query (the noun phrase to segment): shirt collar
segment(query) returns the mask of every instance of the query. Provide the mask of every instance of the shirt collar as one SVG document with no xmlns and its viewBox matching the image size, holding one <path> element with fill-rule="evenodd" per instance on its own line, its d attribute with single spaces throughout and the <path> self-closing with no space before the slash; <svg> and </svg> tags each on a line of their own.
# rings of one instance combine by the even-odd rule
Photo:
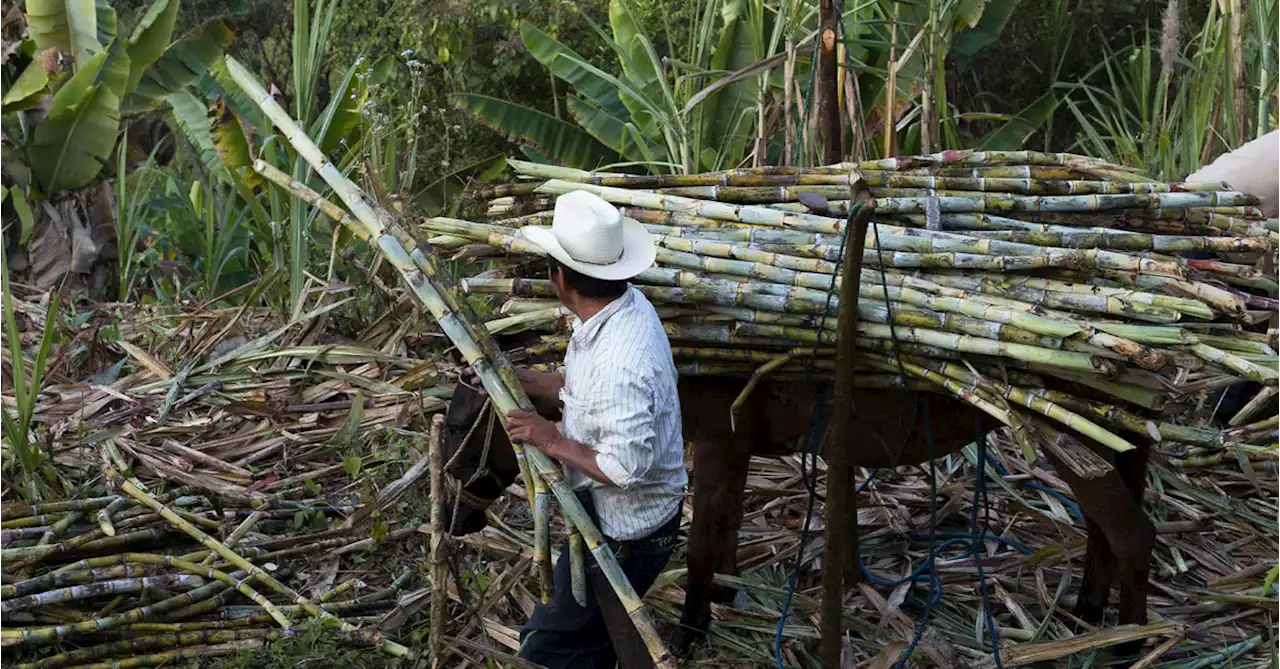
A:
<svg viewBox="0 0 1280 669">
<path fill-rule="evenodd" d="M 629 286 L 624 294 L 611 302 L 584 322 L 576 317 L 573 323 L 573 331 L 571 335 L 571 341 L 583 345 L 591 343 L 608 320 L 615 314 L 631 305 L 634 301 L 633 291 L 635 287 Z"/>
</svg>

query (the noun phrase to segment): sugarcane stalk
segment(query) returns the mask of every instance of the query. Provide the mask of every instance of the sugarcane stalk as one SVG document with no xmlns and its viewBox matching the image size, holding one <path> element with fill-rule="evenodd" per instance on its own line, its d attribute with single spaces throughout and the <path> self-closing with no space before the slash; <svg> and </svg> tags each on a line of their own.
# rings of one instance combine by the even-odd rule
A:
<svg viewBox="0 0 1280 669">
<path fill-rule="evenodd" d="M 275 592 L 290 599 L 309 614 L 328 622 L 336 622 L 340 630 L 351 632 L 354 628 L 329 614 L 289 588 L 269 574 L 206 534 L 159 502 L 151 495 L 125 480 L 120 489 L 159 513 L 164 519 L 207 548 L 213 551 Z M 409 649 L 389 640 L 379 642 L 379 649 L 396 656 L 404 656 L 410 653 Z M 263 598 L 258 603 L 269 612 L 275 608 Z M 286 630 L 290 624 L 287 618 L 276 618 Z"/>
<path fill-rule="evenodd" d="M 1238 356 L 1202 343 L 1198 343 L 1188 347 L 1190 351 L 1203 360 L 1220 365 L 1252 381 L 1269 386 L 1276 386 L 1280 379 L 1280 374 L 1272 369 L 1255 364 Z"/>
<path fill-rule="evenodd" d="M 1168 441 L 1208 447 L 1221 447 L 1224 443 L 1224 436 L 1221 431 L 1184 426 L 1149 419 L 1118 406 L 1079 397 L 1060 391 L 1040 388 L 1028 391 L 1055 403 L 1086 415 L 1091 415 L 1125 429 L 1133 433 L 1143 435 L 1157 441 Z"/>
<path fill-rule="evenodd" d="M 45 591 L 52 588 L 113 579 L 140 577 L 149 575 L 153 572 L 149 567 L 134 565 L 117 565 L 101 569 L 97 568 L 68 572 L 51 572 L 26 580 L 0 586 L 0 598 L 6 600 Z"/>
<path fill-rule="evenodd" d="M 47 627 L 0 630 L 0 637 L 7 641 L 35 645 L 49 644 L 73 634 L 94 633 L 141 621 L 150 616 L 155 616 L 180 607 L 190 605 L 211 596 L 221 590 L 212 583 L 196 589 L 143 607 L 137 608 L 106 618 L 89 620 L 72 624 Z M 195 564 L 163 556 L 124 554 L 113 557 L 123 562 L 138 560 L 148 564 L 168 564 L 174 566 L 182 565 L 224 583 L 237 583 L 235 587 L 248 596 L 259 598 L 265 603 L 264 609 L 274 611 L 273 605 L 249 588 L 225 573 L 203 568 Z M 287 618 L 278 618 L 287 624 Z M 274 612 L 273 617 L 281 614 Z"/>
<path fill-rule="evenodd" d="M 429 552 L 431 561 L 432 595 L 430 606 L 430 621 L 429 660 L 433 669 L 440 663 L 443 644 L 445 609 L 447 605 L 447 565 L 445 555 L 445 536 L 443 521 L 445 503 L 444 496 L 443 434 L 444 416 L 438 413 L 432 419 L 428 440 L 430 516 L 430 541 Z"/>
<path fill-rule="evenodd" d="M 188 575 L 164 575 L 97 581 L 87 584 L 71 586 L 16 598 L 7 599 L 0 603 L 0 611 L 8 612 L 59 604 L 76 600 L 138 592 L 151 588 L 185 587 L 196 588 L 204 585 L 204 579 L 198 576 Z"/>
<path fill-rule="evenodd" d="M 492 344 L 486 345 L 476 341 L 478 337 L 459 308 L 463 301 L 451 297 L 448 286 L 435 285 L 434 280 L 443 276 L 441 268 L 419 249 L 405 250 L 403 236 L 376 215 L 352 184 L 335 171 L 331 176 L 320 169 L 329 164 L 317 153 L 313 165 L 357 214 L 358 221 L 304 185 L 288 180 L 288 190 L 307 201 L 321 207 L 331 218 L 353 229 L 358 229 L 365 239 L 376 243 L 392 262 L 413 289 L 415 295 L 432 313 L 451 340 L 470 344 L 467 351 L 459 343 L 459 349 L 473 366 L 487 355 L 492 359 Z M 535 474 L 526 462 L 524 450 L 513 443 L 535 518 L 549 519 L 550 509 L 542 474 Z M 255 169 L 274 182 L 281 183 L 289 177 L 260 160 L 255 162 Z M 543 533 L 535 533 L 535 555 L 543 555 L 549 562 L 549 536 L 544 527 Z M 551 590 L 550 569 L 539 569 L 542 593 L 548 598 Z M 272 118 L 285 133 L 292 120 L 280 109 L 280 119 Z M 290 142 L 311 141 L 295 125 Z M 498 363 L 494 371 L 500 376 L 511 371 L 502 369 L 504 363 Z M 508 250 L 518 250 L 524 248 L 511 239 Z M 539 517 L 539 490 L 546 505 Z M 342 180 L 336 183 L 330 176 Z M 505 426 L 505 413 L 501 419 Z M 514 380 L 513 376 L 502 383 Z"/>
<path fill-rule="evenodd" d="M 941 374 L 976 387 L 987 389 L 991 393 L 1059 422 L 1074 431 L 1118 452 L 1126 452 L 1136 448 L 1133 444 L 1090 421 L 1085 417 L 1049 400 L 1044 397 L 1013 385 L 1003 383 L 997 380 L 976 375 L 960 365 L 945 361 L 934 362 L 917 360 L 918 364 L 937 370 Z"/>
<path fill-rule="evenodd" d="M 73 650 L 39 660 L 18 665 L 16 669 L 55 669 L 76 663 L 82 663 L 114 655 L 155 649 L 223 643 L 231 641 L 250 639 L 275 640 L 283 637 L 282 631 L 263 629 L 247 629 L 243 630 L 197 630 L 139 636 L 129 639 Z"/>
<path fill-rule="evenodd" d="M 113 502 L 122 499 L 117 496 L 104 496 L 100 497 L 32 504 L 33 503 L 11 503 L 5 504 L 0 512 L 0 521 L 9 521 L 30 516 L 36 516 L 54 514 L 61 514 L 73 511 L 93 511 L 107 506 Z M 9 525 L 1 525 L 7 528 Z"/>
<path fill-rule="evenodd" d="M 136 669 L 142 667 L 169 665 L 179 660 L 208 657 L 214 657 L 237 654 L 249 650 L 263 647 L 264 639 L 244 639 L 219 644 L 190 646 L 152 654 L 140 655 L 118 660 L 91 663 L 74 666 L 70 669 Z"/>
<path fill-rule="evenodd" d="M 338 598 L 351 592 L 361 590 L 367 586 L 361 579 L 353 578 L 340 583 L 331 589 L 323 593 L 318 597 L 318 601 L 322 603 L 332 602 Z"/>
<path fill-rule="evenodd" d="M 1266 386 L 1261 390 L 1227 422 L 1230 427 L 1238 427 L 1244 425 L 1260 411 L 1264 408 L 1273 404 L 1273 399 L 1277 393 L 1277 388 L 1274 386 Z"/>
<path fill-rule="evenodd" d="M 498 409 L 499 416 L 504 425 L 507 411 L 518 408 L 527 410 L 533 408 L 506 359 L 486 335 L 478 345 L 472 335 L 477 328 L 468 326 L 456 311 L 449 309 L 446 298 L 428 281 L 428 277 L 414 262 L 425 261 L 435 280 L 446 275 L 429 254 L 418 253 L 413 258 L 390 230 L 393 226 L 386 212 L 379 213 L 367 203 L 359 190 L 330 163 L 288 115 L 249 73 L 233 58 L 227 56 L 226 61 L 232 77 L 258 104 L 294 147 L 341 197 L 358 222 L 368 229 L 369 236 L 406 281 L 476 372 Z M 550 484 L 566 516 L 582 534 L 659 667 L 674 667 L 674 662 L 649 618 L 639 597 L 627 580 L 607 544 L 555 467 L 540 451 L 534 449 L 527 452 L 533 470 Z"/>
</svg>

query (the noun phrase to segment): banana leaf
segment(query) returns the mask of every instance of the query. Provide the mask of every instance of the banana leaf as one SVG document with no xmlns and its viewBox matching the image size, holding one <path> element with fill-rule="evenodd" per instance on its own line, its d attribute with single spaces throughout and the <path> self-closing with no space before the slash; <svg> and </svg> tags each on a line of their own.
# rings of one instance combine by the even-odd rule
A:
<svg viewBox="0 0 1280 669">
<path fill-rule="evenodd" d="M 611 116 L 625 122 L 630 120 L 630 114 L 619 98 L 619 92 L 616 86 L 575 63 L 584 60 L 580 55 L 528 22 L 522 22 L 520 28 L 522 40 L 528 52 L 556 76 L 573 86 L 578 93 L 595 103 L 595 106 Z"/>
<path fill-rule="evenodd" d="M 178 130 L 191 143 L 207 173 L 211 175 L 221 175 L 222 160 L 213 144 L 210 119 L 206 105 L 189 91 L 183 90 L 166 97 L 166 101 L 170 107 L 172 119 Z"/>
<path fill-rule="evenodd" d="M 238 175 L 249 188 L 257 188 L 265 182 L 252 168 L 252 155 L 248 141 L 241 126 L 240 121 L 223 99 L 214 102 L 212 132 L 213 146 L 224 167 Z"/>
<path fill-rule="evenodd" d="M 457 94 L 452 98 L 466 110 L 482 122 L 509 137 L 532 144 L 548 157 L 560 164 L 581 169 L 594 169 L 600 166 L 618 161 L 618 154 L 598 141 L 583 129 L 555 118 L 542 112 L 491 97 L 474 94 Z"/>
<path fill-rule="evenodd" d="M 104 52 L 103 44 L 98 41 L 98 12 L 94 0 L 26 0 L 26 16 L 29 35 L 34 40 L 39 51 L 54 47 L 72 56 L 78 64 L 90 57 Z"/>
<path fill-rule="evenodd" d="M 19 76 L 4 94 L 1 102 L 6 112 L 20 111 L 31 108 L 38 104 L 48 92 L 49 77 L 41 61 L 37 59 L 31 61 Z"/>
<path fill-rule="evenodd" d="M 136 89 L 146 70 L 150 65 L 164 54 L 171 40 L 180 4 L 179 0 L 155 0 L 147 10 L 128 41 L 128 50 L 131 71 L 126 90 L 131 91 Z"/>
<path fill-rule="evenodd" d="M 59 191 L 80 188 L 98 176 L 107 162 L 117 138 L 120 115 L 120 98 L 127 80 L 129 69 L 128 55 L 120 41 L 114 41 L 108 50 L 85 61 L 78 72 L 61 87 L 51 100 L 49 116 L 38 125 L 28 151 L 30 162 L 45 193 L 51 195 Z"/>
<path fill-rule="evenodd" d="M 663 149 L 654 145 L 641 136 L 640 131 L 634 124 L 623 121 L 594 106 L 590 102 L 569 96 L 567 100 L 568 109 L 578 124 L 596 139 L 616 152 L 623 158 L 630 161 L 653 163 L 660 160 L 659 156 Z"/>
<path fill-rule="evenodd" d="M 122 105 L 122 111 L 126 114 L 140 113 L 158 106 L 166 96 L 181 90 L 194 82 L 210 69 L 213 64 L 219 61 L 224 50 L 234 40 L 234 31 L 221 19 L 212 19 L 173 45 L 145 70 L 136 89 L 127 97 Z"/>
<path fill-rule="evenodd" d="M 109 45 L 117 36 L 117 13 L 107 0 L 96 0 L 95 9 L 97 24 L 96 29 L 97 39 L 100 45 Z"/>
<path fill-rule="evenodd" d="M 757 82 L 753 79 L 731 84 L 711 95 L 701 106 L 702 155 L 697 158 L 703 169 L 710 171 L 736 165 L 743 158 L 750 135 L 751 122 L 744 123 L 743 115 L 753 113 L 758 102 L 759 90 Z M 749 24 L 743 17 L 746 8 L 743 0 L 731 0 L 722 7 L 724 25 L 711 60 L 711 69 L 725 72 L 735 72 L 751 66 L 759 60 Z"/>
</svg>

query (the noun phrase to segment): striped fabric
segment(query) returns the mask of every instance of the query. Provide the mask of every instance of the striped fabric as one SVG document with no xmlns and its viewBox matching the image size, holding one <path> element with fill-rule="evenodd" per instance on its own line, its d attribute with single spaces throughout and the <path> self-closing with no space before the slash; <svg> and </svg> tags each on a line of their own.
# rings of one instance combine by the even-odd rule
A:
<svg viewBox="0 0 1280 669">
<path fill-rule="evenodd" d="M 566 482 L 576 490 L 590 489 L 599 515 L 601 532 L 618 541 L 641 539 L 659 528 L 679 511 L 688 477 L 683 466 L 683 442 L 676 372 L 668 339 L 655 309 L 637 288 L 629 286 L 627 292 L 585 322 L 576 319 L 565 358 L 562 429 L 565 436 L 598 452 L 597 465 L 617 486 L 602 485 L 569 466 L 565 467 Z"/>
</svg>

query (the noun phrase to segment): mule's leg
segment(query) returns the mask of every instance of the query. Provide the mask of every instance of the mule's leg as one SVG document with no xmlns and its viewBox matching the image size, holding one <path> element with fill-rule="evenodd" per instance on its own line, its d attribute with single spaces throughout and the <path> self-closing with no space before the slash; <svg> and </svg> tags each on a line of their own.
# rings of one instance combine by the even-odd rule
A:
<svg viewBox="0 0 1280 669">
<path fill-rule="evenodd" d="M 1098 623 L 1102 621 L 1109 596 L 1116 574 L 1116 562 L 1105 533 L 1090 515 L 1086 515 L 1085 522 L 1087 530 L 1087 546 L 1084 560 L 1085 564 L 1081 586 L 1072 614 L 1088 623 Z M 1081 493 L 1072 486 L 1078 497 Z"/>
<path fill-rule="evenodd" d="M 1141 443 L 1135 451 L 1107 458 L 1115 469 L 1095 478 L 1082 478 L 1046 450 L 1059 475 L 1070 485 L 1083 512 L 1089 520 L 1090 537 L 1089 554 L 1083 587 L 1077 607 L 1080 617 L 1087 620 L 1101 618 L 1100 608 L 1105 605 L 1110 584 L 1119 580 L 1121 592 L 1121 623 L 1141 623 L 1146 621 L 1146 586 L 1156 529 L 1143 509 L 1140 492 L 1149 446 Z"/>
<path fill-rule="evenodd" d="M 1119 622 L 1123 624 L 1145 624 L 1147 620 L 1147 599 L 1151 552 L 1154 547 L 1154 526 L 1146 543 L 1139 542 L 1131 546 L 1122 546 L 1116 553 L 1117 560 L 1130 563 L 1120 571 Z M 1125 483 L 1136 506 L 1142 512 L 1146 481 L 1146 473 L 1150 447 L 1146 442 L 1138 444 L 1138 449 L 1117 455 L 1117 469 Z"/>
<path fill-rule="evenodd" d="M 720 439 L 694 441 L 694 514 L 689 532 L 686 595 L 680 626 L 673 639 L 676 652 L 684 654 L 705 637 L 710 621 L 710 605 L 712 601 L 726 601 L 734 596 L 733 590 L 712 586 L 715 572 L 736 574 L 737 535 L 743 512 L 743 495 L 751 452 L 751 443 L 746 437 L 725 436 Z"/>
</svg>

